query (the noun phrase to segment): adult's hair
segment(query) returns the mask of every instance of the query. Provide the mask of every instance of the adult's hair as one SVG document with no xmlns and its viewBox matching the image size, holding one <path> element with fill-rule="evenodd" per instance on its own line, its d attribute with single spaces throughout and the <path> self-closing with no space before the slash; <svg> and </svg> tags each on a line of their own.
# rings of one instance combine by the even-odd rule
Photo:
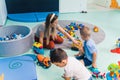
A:
<svg viewBox="0 0 120 80">
<path fill-rule="evenodd" d="M 63 49 L 59 48 L 55 48 L 57 49 L 52 49 L 50 52 L 50 59 L 52 63 L 57 62 L 63 62 L 61 61 L 67 59 L 67 57 L 68 57 L 66 53 Z"/>
<path fill-rule="evenodd" d="M 58 20 L 58 16 L 53 13 L 51 13 L 47 15 L 45 25 L 45 32 L 44 33 L 47 38 L 47 42 L 49 42 L 50 34 L 51 34 L 52 34 L 52 38 L 56 32 L 56 31 L 55 27 L 51 27 L 50 24 L 52 24 L 57 18 Z M 50 32 L 51 32 L 51 33 L 50 33 Z"/>
</svg>

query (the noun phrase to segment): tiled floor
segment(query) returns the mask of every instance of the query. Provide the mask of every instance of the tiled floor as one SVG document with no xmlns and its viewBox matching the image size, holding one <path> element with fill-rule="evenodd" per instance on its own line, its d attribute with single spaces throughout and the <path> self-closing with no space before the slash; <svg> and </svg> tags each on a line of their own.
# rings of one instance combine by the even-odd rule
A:
<svg viewBox="0 0 120 80">
<path fill-rule="evenodd" d="M 77 13 L 70 13 L 60 14 L 59 16 L 59 20 L 74 20 L 81 21 L 89 23 L 96 25 L 102 29 L 104 30 L 105 34 L 105 39 L 101 43 L 97 45 L 98 52 L 97 63 L 99 69 L 103 72 L 108 72 L 107 67 L 110 63 L 117 63 L 117 61 L 120 61 L 120 54 L 114 54 L 109 51 L 114 48 L 115 48 L 115 44 L 116 40 L 120 37 L 120 10 L 118 10 L 110 9 L 94 5 L 90 5 L 88 9 L 88 13 L 87 14 Z M 38 66 L 37 67 L 36 69 L 37 71 L 38 80 L 64 80 L 61 77 L 63 73 L 63 69 L 57 67 L 53 65 L 48 69 L 44 69 Z M 6 25 L 12 25 L 16 24 L 29 26 L 31 28 L 32 28 L 39 23 L 41 22 L 31 23 L 17 22 L 9 20 L 7 20 Z M 68 55 L 71 56 L 72 56 L 77 53 L 77 52 L 66 49 L 65 51 L 67 51 Z M 48 56 L 49 54 L 49 50 L 45 50 L 45 55 Z M 26 53 L 32 53 L 32 50 L 31 50 Z"/>
</svg>

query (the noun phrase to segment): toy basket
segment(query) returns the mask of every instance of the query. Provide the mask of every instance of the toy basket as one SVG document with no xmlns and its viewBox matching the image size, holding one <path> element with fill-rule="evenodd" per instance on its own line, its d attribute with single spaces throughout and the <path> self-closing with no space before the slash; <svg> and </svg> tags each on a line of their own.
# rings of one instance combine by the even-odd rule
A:
<svg viewBox="0 0 120 80">
<path fill-rule="evenodd" d="M 2 37 L 12 34 L 16 33 L 14 34 L 20 34 L 24 35 L 21 39 L 17 39 L 4 41 L 0 41 L 0 56 L 12 56 L 16 55 L 21 54 L 28 51 L 32 46 L 33 42 L 32 30 L 28 27 L 19 25 L 12 25 L 8 26 L 0 27 L 0 37 Z"/>
</svg>

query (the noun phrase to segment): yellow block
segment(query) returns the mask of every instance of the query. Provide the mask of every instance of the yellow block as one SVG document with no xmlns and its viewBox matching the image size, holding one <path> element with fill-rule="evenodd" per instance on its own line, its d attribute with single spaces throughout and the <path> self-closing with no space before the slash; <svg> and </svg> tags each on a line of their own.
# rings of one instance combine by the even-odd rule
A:
<svg viewBox="0 0 120 80">
<path fill-rule="evenodd" d="M 0 76 L 0 80 L 4 80 L 4 74 L 1 74 Z"/>
</svg>

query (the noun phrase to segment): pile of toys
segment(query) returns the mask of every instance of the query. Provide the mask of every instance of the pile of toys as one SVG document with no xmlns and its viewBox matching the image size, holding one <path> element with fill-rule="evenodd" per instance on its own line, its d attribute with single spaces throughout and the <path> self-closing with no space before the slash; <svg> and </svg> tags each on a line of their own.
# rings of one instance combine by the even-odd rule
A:
<svg viewBox="0 0 120 80">
<path fill-rule="evenodd" d="M 21 34 L 19 34 L 13 33 L 13 34 L 5 36 L 6 37 L 0 37 L 0 41 L 5 41 L 12 40 L 21 39 L 25 36 Z"/>
<path fill-rule="evenodd" d="M 118 38 L 116 42 L 116 48 L 111 50 L 112 53 L 116 53 L 120 54 L 120 38 Z"/>
<path fill-rule="evenodd" d="M 33 45 L 33 51 L 36 53 L 37 57 L 37 65 L 42 66 L 44 68 L 49 68 L 51 66 L 51 62 L 49 57 L 45 57 L 44 54 L 44 50 L 42 44 L 39 42 L 34 42 Z"/>
<path fill-rule="evenodd" d="M 109 72 L 108 72 L 106 76 L 107 78 L 107 80 L 120 80 L 120 64 L 118 63 L 119 64 L 113 63 L 111 63 L 108 67 Z"/>
<path fill-rule="evenodd" d="M 80 29 L 78 28 L 85 26 L 82 24 L 78 24 L 74 22 L 72 22 L 68 25 L 65 25 L 67 26 L 63 29 L 68 33 L 69 33 L 69 35 L 73 37 L 77 37 L 75 34 L 76 30 Z M 64 34 L 63 34 L 60 32 L 58 32 L 58 35 L 63 38 L 65 38 Z"/>
<path fill-rule="evenodd" d="M 105 77 L 105 73 L 100 72 L 98 69 L 99 68 L 89 67 L 91 68 L 87 68 L 91 71 L 92 75 L 92 77 L 97 78 L 104 79 Z"/>
<path fill-rule="evenodd" d="M 75 35 L 75 32 L 79 29 L 85 26 L 82 24 L 78 24 L 74 22 L 72 22 L 68 25 L 66 25 L 66 27 L 64 29 L 69 35 L 73 37 L 79 42 L 80 42 L 79 46 L 82 46 L 82 43 L 78 36 Z M 71 49 L 77 51 L 78 51 L 78 45 L 76 45 L 73 43 L 72 42 Z M 65 35 L 60 32 L 58 32 L 58 35 L 63 38 L 67 38 L 64 36 Z"/>
</svg>

